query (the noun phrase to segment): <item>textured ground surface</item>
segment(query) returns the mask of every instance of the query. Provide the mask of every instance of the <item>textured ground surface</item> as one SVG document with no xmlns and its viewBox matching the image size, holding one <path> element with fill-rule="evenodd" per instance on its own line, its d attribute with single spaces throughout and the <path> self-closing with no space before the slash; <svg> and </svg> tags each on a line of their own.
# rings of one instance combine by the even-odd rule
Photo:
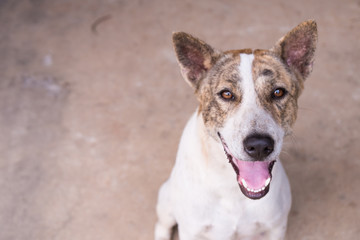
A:
<svg viewBox="0 0 360 240">
<path fill-rule="evenodd" d="M 171 32 L 178 30 L 190 32 L 222 50 L 249 47 L 269 48 L 281 36 L 302 21 L 311 18 L 318 20 L 319 40 L 314 71 L 306 83 L 305 91 L 301 98 L 299 116 L 293 136 L 287 139 L 282 157 L 291 182 L 294 200 L 289 222 L 288 240 L 336 239 L 349 240 L 358 239 L 360 232 L 360 69 L 360 4 L 359 0 L 281 1 L 114 1 L 77 0 L 49 1 L 38 0 L 26 1 L 0 0 L 0 240 L 97 239 L 152 239 L 154 222 L 156 218 L 154 210 L 159 186 L 168 176 L 173 165 L 179 138 L 183 127 L 196 105 L 192 91 L 181 78 L 171 45 Z"/>
</svg>

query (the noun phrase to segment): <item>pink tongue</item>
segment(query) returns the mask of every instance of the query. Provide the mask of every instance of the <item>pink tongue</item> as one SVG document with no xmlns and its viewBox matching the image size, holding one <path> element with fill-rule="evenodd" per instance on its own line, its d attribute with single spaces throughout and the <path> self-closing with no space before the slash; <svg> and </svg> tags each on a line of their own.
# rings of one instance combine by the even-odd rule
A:
<svg viewBox="0 0 360 240">
<path fill-rule="evenodd" d="M 243 179 L 245 180 L 248 187 L 252 189 L 259 189 L 265 186 L 265 183 L 268 178 L 271 177 L 269 170 L 269 166 L 271 162 L 272 161 L 247 161 L 237 160 L 237 165 L 239 169 L 239 175 L 238 182 L 242 184 L 241 181 Z"/>
</svg>

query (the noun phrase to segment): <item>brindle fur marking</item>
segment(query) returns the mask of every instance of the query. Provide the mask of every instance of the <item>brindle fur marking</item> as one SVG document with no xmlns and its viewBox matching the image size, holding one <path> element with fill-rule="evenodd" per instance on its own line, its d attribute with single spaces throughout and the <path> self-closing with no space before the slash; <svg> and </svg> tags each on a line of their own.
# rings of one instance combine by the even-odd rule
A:
<svg viewBox="0 0 360 240">
<path fill-rule="evenodd" d="M 278 124 L 284 128 L 286 133 L 289 134 L 292 126 L 296 120 L 297 106 L 297 100 L 304 85 L 298 83 L 302 80 L 296 78 L 288 72 L 280 60 L 280 59 L 270 53 L 272 52 L 267 53 L 263 52 L 260 54 L 255 54 L 253 65 L 253 77 L 259 103 L 262 106 L 269 112 Z M 286 89 L 287 93 L 283 99 L 275 100 L 271 98 L 271 94 L 275 89 L 280 87 Z M 266 70 L 270 70 L 271 74 L 265 75 L 262 73 Z"/>
<path fill-rule="evenodd" d="M 231 57 L 227 54 L 224 54 L 221 59 L 217 62 L 205 78 L 201 87 L 197 93 L 198 98 L 200 101 L 200 106 L 199 110 L 203 117 L 205 124 L 209 127 L 214 126 L 221 127 L 227 115 L 233 111 L 241 102 L 242 95 L 240 85 L 239 85 L 241 80 L 238 71 L 238 67 L 240 60 L 239 55 L 235 58 Z M 220 92 L 225 89 L 231 91 L 234 96 L 234 100 L 230 101 L 224 101 L 219 95 Z"/>
</svg>

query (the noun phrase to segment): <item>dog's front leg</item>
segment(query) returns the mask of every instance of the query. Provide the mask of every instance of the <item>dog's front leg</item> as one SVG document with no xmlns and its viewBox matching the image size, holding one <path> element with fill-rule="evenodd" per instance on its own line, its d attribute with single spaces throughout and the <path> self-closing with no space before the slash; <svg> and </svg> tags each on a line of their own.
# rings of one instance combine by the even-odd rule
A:
<svg viewBox="0 0 360 240">
<path fill-rule="evenodd" d="M 287 217 L 286 219 L 276 226 L 271 229 L 272 230 L 268 232 L 268 237 L 264 239 L 275 240 L 283 240 L 285 239 L 285 235 L 287 227 Z"/>
<path fill-rule="evenodd" d="M 158 220 L 155 227 L 155 240 L 169 240 L 171 239 L 172 231 L 173 227 L 177 224 L 173 216 L 171 208 L 171 202 L 169 188 L 169 181 L 168 181 L 164 183 L 160 189 L 159 194 L 158 201 L 156 209 L 158 218 Z"/>
</svg>

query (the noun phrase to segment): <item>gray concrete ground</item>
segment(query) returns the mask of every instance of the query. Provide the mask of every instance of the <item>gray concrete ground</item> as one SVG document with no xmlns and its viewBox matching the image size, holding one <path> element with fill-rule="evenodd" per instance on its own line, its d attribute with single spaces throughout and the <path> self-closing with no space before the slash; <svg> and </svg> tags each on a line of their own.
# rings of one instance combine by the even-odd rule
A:
<svg viewBox="0 0 360 240">
<path fill-rule="evenodd" d="M 265 1 L 123 1 L 67 0 L 59 1 L 31 0 L 22 1 L 0 0 L 0 240 L 95 239 L 152 239 L 157 193 L 160 184 L 167 178 L 174 163 L 177 145 L 184 125 L 197 104 L 191 90 L 181 78 L 172 48 L 171 32 L 181 30 L 194 34 L 219 49 L 254 48 L 270 48 L 276 40 L 303 20 L 317 19 L 319 31 L 319 40 L 314 71 L 306 83 L 305 91 L 300 101 L 299 117 L 292 136 L 286 140 L 282 158 L 291 182 L 293 195 L 293 207 L 290 215 L 287 239 L 304 240 L 327 239 L 358 240 L 360 232 L 360 82 L 359 78 L 360 54 L 360 2 L 356 0 L 283 1 L 279 0 Z"/>
</svg>

